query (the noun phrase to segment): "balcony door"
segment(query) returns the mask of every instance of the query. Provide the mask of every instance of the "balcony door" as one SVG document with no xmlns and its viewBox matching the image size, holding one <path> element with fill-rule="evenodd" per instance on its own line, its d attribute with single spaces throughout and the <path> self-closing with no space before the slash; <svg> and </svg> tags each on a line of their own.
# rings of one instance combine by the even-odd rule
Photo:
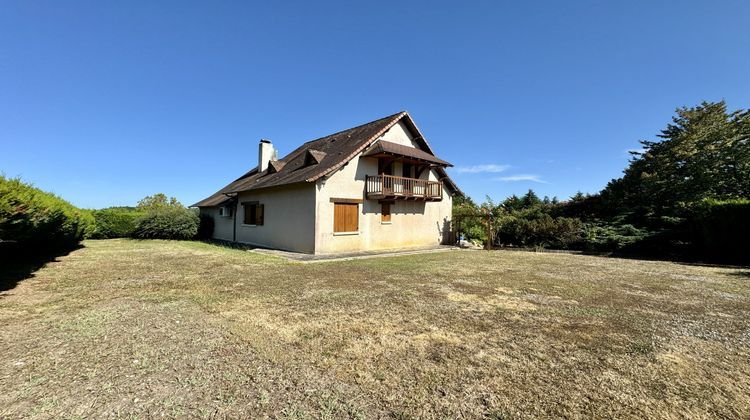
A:
<svg viewBox="0 0 750 420">
<path fill-rule="evenodd" d="M 378 159 L 378 174 L 381 175 L 393 175 L 393 161 L 389 159 L 385 159 L 382 158 Z"/>
<path fill-rule="evenodd" d="M 413 178 L 412 172 L 413 174 L 413 164 L 403 162 L 402 165 L 402 177 L 406 179 L 403 180 L 403 193 L 408 196 L 412 195 L 414 191 L 414 182 L 409 180 Z"/>
</svg>

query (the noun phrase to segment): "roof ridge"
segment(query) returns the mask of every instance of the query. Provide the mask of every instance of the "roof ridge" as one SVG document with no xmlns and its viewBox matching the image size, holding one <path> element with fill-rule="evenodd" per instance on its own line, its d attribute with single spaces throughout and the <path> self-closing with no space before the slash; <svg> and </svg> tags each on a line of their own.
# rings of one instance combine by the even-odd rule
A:
<svg viewBox="0 0 750 420">
<path fill-rule="evenodd" d="M 402 116 L 404 114 L 408 114 L 407 111 L 400 111 L 400 112 L 380 118 L 352 127 L 341 130 L 303 143 L 301 144 L 304 145 L 310 143 L 330 137 L 343 133 L 347 131 L 353 130 L 375 123 L 379 122 L 383 120 L 394 118 Z"/>
</svg>

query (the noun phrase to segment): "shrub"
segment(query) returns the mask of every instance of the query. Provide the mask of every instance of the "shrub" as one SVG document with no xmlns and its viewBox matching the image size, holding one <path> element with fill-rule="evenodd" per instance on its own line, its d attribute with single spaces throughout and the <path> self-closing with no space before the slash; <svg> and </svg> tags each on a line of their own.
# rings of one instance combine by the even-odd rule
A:
<svg viewBox="0 0 750 420">
<path fill-rule="evenodd" d="M 199 217 L 198 238 L 203 239 L 211 239 L 213 236 L 215 222 L 212 216 L 205 214 L 201 214 Z"/>
<path fill-rule="evenodd" d="M 98 239 L 119 238 L 132 236 L 135 230 L 137 221 L 144 213 L 131 207 L 112 207 L 104 209 L 91 211 L 95 221 L 95 225 L 93 230 L 87 237 Z"/>
<path fill-rule="evenodd" d="M 45 192 L 17 179 L 10 179 L 0 176 L 0 242 L 3 254 L 26 255 L 65 251 L 74 248 L 92 227 L 94 223 L 93 217 L 89 212 L 77 208 L 68 202 L 51 193 Z"/>
<path fill-rule="evenodd" d="M 580 240 L 582 228 L 582 224 L 579 219 L 563 217 L 553 217 L 540 207 L 536 207 L 524 210 L 511 212 L 502 217 L 497 234 L 497 242 L 504 245 L 511 245 L 527 247 L 548 247 L 562 249 L 566 249 L 572 244 Z"/>
<path fill-rule="evenodd" d="M 606 252 L 618 252 L 627 249 L 633 249 L 634 245 L 642 241 L 649 236 L 649 232 L 629 224 L 610 223 L 599 221 L 597 222 L 587 223 L 583 226 L 581 242 L 578 248 L 589 251 Z"/>
<path fill-rule="evenodd" d="M 141 239 L 193 239 L 198 232 L 199 219 L 197 213 L 187 208 L 175 206 L 151 209 L 136 220 L 136 225 L 132 236 Z"/>
</svg>

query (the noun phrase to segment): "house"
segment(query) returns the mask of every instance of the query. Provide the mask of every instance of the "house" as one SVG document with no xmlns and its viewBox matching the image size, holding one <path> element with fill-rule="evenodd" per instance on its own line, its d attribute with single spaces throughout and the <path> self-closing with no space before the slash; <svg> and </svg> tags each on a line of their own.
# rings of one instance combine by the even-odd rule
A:
<svg viewBox="0 0 750 420">
<path fill-rule="evenodd" d="M 437 157 L 406 111 L 305 143 L 279 160 L 271 141 L 260 140 L 257 166 L 209 197 L 193 205 L 199 208 L 201 214 L 213 218 L 215 239 L 299 252 L 319 254 L 438 245 L 446 241 L 449 235 L 453 196 L 462 193 L 444 171 L 451 164 Z"/>
</svg>

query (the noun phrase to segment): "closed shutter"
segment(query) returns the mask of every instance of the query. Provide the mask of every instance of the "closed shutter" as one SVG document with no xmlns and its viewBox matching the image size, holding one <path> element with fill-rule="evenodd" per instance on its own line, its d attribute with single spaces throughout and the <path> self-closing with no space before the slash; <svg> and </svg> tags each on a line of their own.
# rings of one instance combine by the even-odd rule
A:
<svg viewBox="0 0 750 420">
<path fill-rule="evenodd" d="M 260 204 L 257 209 L 256 212 L 256 218 L 257 216 L 256 224 L 259 225 L 263 225 L 264 223 L 264 205 Z"/>
<path fill-rule="evenodd" d="M 352 203 L 334 203 L 334 232 L 358 232 L 358 204 Z"/>
<path fill-rule="evenodd" d="M 381 221 L 384 222 L 390 222 L 391 220 L 391 207 L 390 203 L 382 203 L 381 206 Z"/>
</svg>

